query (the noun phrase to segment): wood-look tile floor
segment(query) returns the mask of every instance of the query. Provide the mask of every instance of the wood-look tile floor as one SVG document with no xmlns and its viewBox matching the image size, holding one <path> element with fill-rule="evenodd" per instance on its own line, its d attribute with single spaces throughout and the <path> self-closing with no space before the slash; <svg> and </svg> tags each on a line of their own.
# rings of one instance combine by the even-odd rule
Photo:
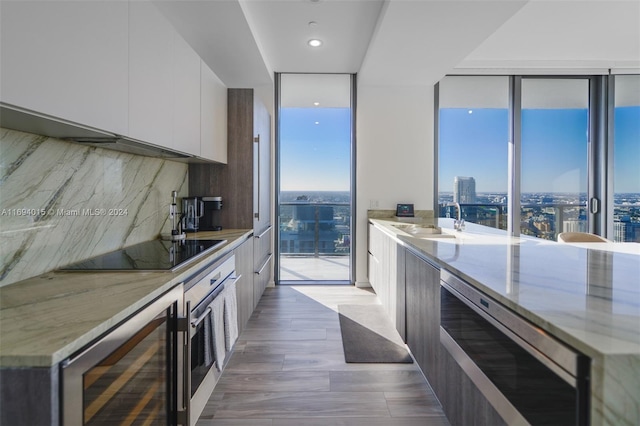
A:
<svg viewBox="0 0 640 426">
<path fill-rule="evenodd" d="M 249 425 L 257 426 L 414 426 L 449 425 L 440 405 L 416 364 L 347 364 L 344 359 L 337 308 L 338 304 L 373 304 L 380 303 L 372 292 L 350 286 L 279 286 L 267 289 L 237 343 L 234 352 L 197 424 L 203 426 Z"/>
</svg>

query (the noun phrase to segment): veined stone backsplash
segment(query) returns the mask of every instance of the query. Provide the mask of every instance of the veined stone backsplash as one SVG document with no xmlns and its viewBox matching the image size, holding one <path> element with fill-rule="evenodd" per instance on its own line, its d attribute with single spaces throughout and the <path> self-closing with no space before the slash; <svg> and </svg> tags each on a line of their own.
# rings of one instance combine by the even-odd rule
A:
<svg viewBox="0 0 640 426">
<path fill-rule="evenodd" d="M 177 190 L 180 197 L 188 195 L 188 166 L 184 163 L 135 155 L 82 145 L 37 135 L 0 128 L 0 250 L 1 256 L 0 287 L 56 269 L 67 264 L 158 237 L 161 232 L 170 232 L 168 215 L 172 191 Z"/>
</svg>

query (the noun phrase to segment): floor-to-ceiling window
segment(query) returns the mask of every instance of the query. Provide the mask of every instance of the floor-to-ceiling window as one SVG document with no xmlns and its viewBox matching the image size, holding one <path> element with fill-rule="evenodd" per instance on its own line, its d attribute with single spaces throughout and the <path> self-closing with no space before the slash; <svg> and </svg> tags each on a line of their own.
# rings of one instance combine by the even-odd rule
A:
<svg viewBox="0 0 640 426">
<path fill-rule="evenodd" d="M 457 214 L 455 203 L 459 205 L 465 218 L 475 223 L 506 229 L 507 212 L 506 207 L 508 158 L 506 149 L 509 135 L 509 79 L 503 76 L 486 77 L 460 76 L 452 78 L 445 78 L 440 85 L 439 108 L 439 120 L 438 124 L 440 141 L 439 150 L 438 180 L 439 184 L 438 196 L 441 217 L 453 217 Z"/>
<path fill-rule="evenodd" d="M 588 232 L 586 210 L 588 177 L 589 79 L 533 78 L 523 78 L 521 88 L 521 150 L 520 233 L 555 240 L 559 232 Z"/>
<path fill-rule="evenodd" d="M 640 75 L 616 75 L 615 79 L 614 124 L 614 201 L 613 240 L 623 242 L 640 242 Z"/>
<path fill-rule="evenodd" d="M 510 230 L 515 234 L 526 234 L 554 240 L 561 231 L 597 232 L 615 241 L 640 241 L 640 90 L 640 75 L 610 75 L 606 76 L 544 76 L 446 76 L 438 85 L 436 101 L 438 168 L 437 183 L 439 196 L 437 209 L 441 217 L 452 216 L 451 204 L 457 201 L 461 206 L 464 220 Z M 502 190 L 488 190 L 486 185 L 494 174 L 504 174 Z M 477 208 L 471 208 L 471 204 L 494 209 L 499 218 L 495 220 Z M 499 78 L 508 83 L 496 85 Z"/>
<path fill-rule="evenodd" d="M 279 283 L 351 282 L 352 225 L 353 137 L 352 76 L 348 74 L 278 74 L 277 171 L 277 207 L 278 225 L 277 246 L 278 255 L 276 278 Z"/>
</svg>

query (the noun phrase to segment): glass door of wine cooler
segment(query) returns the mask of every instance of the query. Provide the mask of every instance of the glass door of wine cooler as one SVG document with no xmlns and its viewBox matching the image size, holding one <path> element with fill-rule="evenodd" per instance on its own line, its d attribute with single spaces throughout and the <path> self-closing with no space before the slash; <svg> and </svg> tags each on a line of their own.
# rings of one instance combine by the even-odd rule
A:
<svg viewBox="0 0 640 426">
<path fill-rule="evenodd" d="M 182 308 L 182 285 L 165 295 L 109 333 L 96 343 L 63 365 L 63 425 L 158 425 L 177 424 L 177 410 L 184 405 L 178 392 L 179 372 L 178 363 L 182 361 L 181 352 L 178 348 L 177 320 Z"/>
</svg>

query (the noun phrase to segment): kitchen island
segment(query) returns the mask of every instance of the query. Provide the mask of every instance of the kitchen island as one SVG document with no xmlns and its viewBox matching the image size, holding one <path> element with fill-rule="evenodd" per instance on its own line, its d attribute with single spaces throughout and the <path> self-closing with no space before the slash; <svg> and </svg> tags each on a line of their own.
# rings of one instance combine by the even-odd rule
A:
<svg viewBox="0 0 640 426">
<path fill-rule="evenodd" d="M 640 254 L 635 254 L 634 249 L 615 250 L 615 246 L 591 248 L 542 240 L 530 237 L 509 237 L 504 231 L 468 223 L 462 232 L 453 231 L 453 219 L 435 219 L 432 224 L 442 229 L 444 236 L 422 234 L 420 238 L 406 231 L 406 223 L 393 218 L 385 219 L 370 219 L 370 224 L 410 251 L 467 282 L 480 291 L 562 342 L 591 358 L 590 379 L 590 424 L 639 424 L 640 420 Z"/>
</svg>

